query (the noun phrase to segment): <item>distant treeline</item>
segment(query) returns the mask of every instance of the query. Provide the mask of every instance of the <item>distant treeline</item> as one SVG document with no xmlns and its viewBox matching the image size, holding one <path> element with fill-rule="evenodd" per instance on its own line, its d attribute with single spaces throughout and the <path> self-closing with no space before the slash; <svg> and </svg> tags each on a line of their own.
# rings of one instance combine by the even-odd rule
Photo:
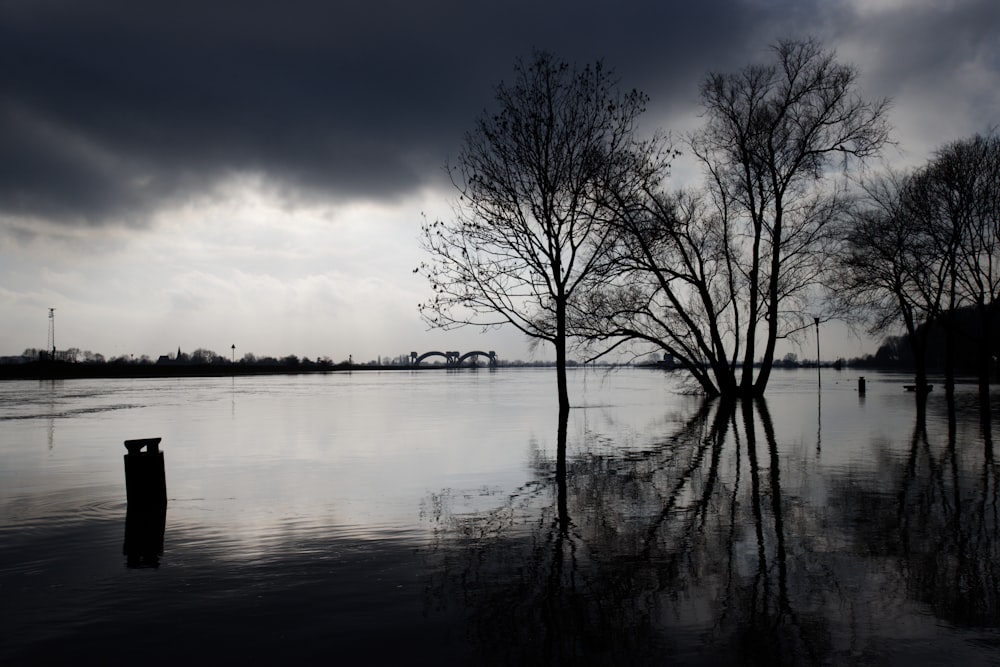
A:
<svg viewBox="0 0 1000 667">
<path fill-rule="evenodd" d="M 214 376 L 309 373 L 360 370 L 437 369 L 453 367 L 440 360 L 423 362 L 418 366 L 412 366 L 409 355 L 387 356 L 360 363 L 354 362 L 352 358 L 336 362 L 325 356 L 314 359 L 289 355 L 280 357 L 262 356 L 247 353 L 237 360 L 200 348 L 189 354 L 178 350 L 177 355 L 162 355 L 155 360 L 146 354 L 140 356 L 124 355 L 108 358 L 101 354 L 75 348 L 53 352 L 30 347 L 20 356 L 0 357 L 0 379 L 43 379 L 58 378 Z M 549 367 L 554 365 L 554 361 L 499 360 L 498 365 L 504 367 Z M 463 367 L 477 366 L 486 367 L 484 363 L 464 363 Z M 569 366 L 581 366 L 580 362 L 570 361 Z M 615 364 L 603 363 L 599 366 L 611 366 Z"/>
<path fill-rule="evenodd" d="M 1000 373 L 1000 340 L 996 337 L 983 338 L 981 333 L 984 329 L 982 321 L 984 315 L 977 309 L 968 306 L 936 318 L 929 323 L 921 323 L 916 335 L 925 337 L 924 361 L 928 370 L 942 373 L 950 364 L 957 373 L 977 374 L 981 371 L 982 359 L 990 359 L 991 365 L 990 372 Z M 921 348 L 912 344 L 910 333 L 886 338 L 875 354 L 851 361 L 852 365 L 873 365 L 886 368 L 912 369 L 917 365 L 913 350 Z M 1000 331 L 1000 312 L 994 311 L 990 316 L 992 321 L 986 329 L 993 332 Z M 953 330 L 953 336 L 949 337 L 949 329 Z"/>
<path fill-rule="evenodd" d="M 270 356 L 257 356 L 252 353 L 246 353 L 238 361 L 231 357 L 227 357 L 209 349 L 199 348 L 189 354 L 178 349 L 176 355 L 162 355 L 155 359 L 145 354 L 138 357 L 134 355 L 122 355 L 107 357 L 103 354 L 77 348 L 71 348 L 64 350 L 48 351 L 35 348 L 27 348 L 20 357 L 3 357 L 5 363 L 22 363 L 34 361 L 57 361 L 71 363 L 95 364 L 140 365 L 230 365 L 235 364 L 257 366 L 331 366 L 336 364 L 328 357 L 320 357 L 314 360 L 294 355 L 288 355 L 278 358 Z M 350 363 L 345 360 L 343 364 Z"/>
<path fill-rule="evenodd" d="M 989 373 L 1000 375 L 1000 340 L 995 337 L 985 338 L 980 334 L 984 330 L 981 311 L 973 307 L 966 307 L 947 313 L 919 326 L 916 335 L 925 337 L 924 361 L 927 371 L 943 374 L 950 365 L 956 374 L 979 375 L 983 358 L 989 358 L 991 367 Z M 847 359 L 839 359 L 834 362 L 823 362 L 823 366 L 829 366 L 908 371 L 914 370 L 917 365 L 913 349 L 920 349 L 919 345 L 914 346 L 910 333 L 885 338 L 875 353 Z M 795 354 L 789 353 L 774 366 L 790 368 L 816 365 L 812 360 L 800 362 Z M 1000 331 L 1000 312 L 994 312 L 989 330 Z M 949 328 L 954 333 L 949 337 Z"/>
</svg>

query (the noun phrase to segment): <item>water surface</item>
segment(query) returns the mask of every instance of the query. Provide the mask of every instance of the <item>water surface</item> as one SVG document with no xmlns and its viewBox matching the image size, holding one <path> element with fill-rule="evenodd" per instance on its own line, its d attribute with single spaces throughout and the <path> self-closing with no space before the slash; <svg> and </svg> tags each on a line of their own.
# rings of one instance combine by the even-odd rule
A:
<svg viewBox="0 0 1000 667">
<path fill-rule="evenodd" d="M 675 375 L 643 370 L 571 372 L 573 408 L 566 428 L 564 468 L 557 464 L 560 443 L 551 370 L 368 372 L 309 376 L 0 382 L 0 662 L 100 663 L 324 659 L 375 664 L 661 664 L 668 659 L 687 664 L 991 664 L 1000 646 L 998 623 L 998 480 L 991 430 L 973 390 L 960 387 L 951 412 L 943 393 L 932 393 L 921 411 L 901 376 L 867 374 L 867 393 L 857 394 L 857 374 L 813 371 L 776 372 L 767 401 L 729 406 L 685 394 Z M 127 567 L 123 548 L 127 516 L 122 441 L 161 436 L 169 500 L 162 532 L 155 516 L 145 522 L 160 539 L 155 567 Z"/>
</svg>

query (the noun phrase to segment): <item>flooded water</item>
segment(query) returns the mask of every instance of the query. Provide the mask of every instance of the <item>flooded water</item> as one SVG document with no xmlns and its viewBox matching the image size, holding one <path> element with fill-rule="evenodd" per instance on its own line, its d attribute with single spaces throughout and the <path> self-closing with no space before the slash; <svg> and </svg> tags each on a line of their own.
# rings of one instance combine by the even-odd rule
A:
<svg viewBox="0 0 1000 667">
<path fill-rule="evenodd" d="M 1000 472 L 993 454 L 991 409 L 982 410 L 974 388 L 960 387 L 951 410 L 939 385 L 920 411 L 905 377 L 868 373 L 863 396 L 854 372 L 785 371 L 775 374 L 766 401 L 726 405 L 685 394 L 675 375 L 643 370 L 571 372 L 572 410 L 564 431 L 558 424 L 553 371 L 507 369 L 193 379 L 0 382 L 0 664 L 185 664 L 319 660 L 341 664 L 899 664 L 1000 664 Z M 161 436 L 168 498 L 166 514 L 126 508 L 123 440 Z"/>
</svg>

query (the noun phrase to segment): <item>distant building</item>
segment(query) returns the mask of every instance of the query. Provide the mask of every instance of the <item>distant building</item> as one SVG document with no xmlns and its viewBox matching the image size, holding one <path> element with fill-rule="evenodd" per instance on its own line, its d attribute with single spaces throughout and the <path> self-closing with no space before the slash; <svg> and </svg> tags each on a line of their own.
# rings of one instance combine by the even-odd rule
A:
<svg viewBox="0 0 1000 667">
<path fill-rule="evenodd" d="M 187 361 L 186 355 L 183 354 L 180 347 L 178 347 L 177 353 L 175 358 L 170 358 L 169 355 L 162 355 L 158 357 L 156 364 L 161 365 L 181 364 Z"/>
</svg>

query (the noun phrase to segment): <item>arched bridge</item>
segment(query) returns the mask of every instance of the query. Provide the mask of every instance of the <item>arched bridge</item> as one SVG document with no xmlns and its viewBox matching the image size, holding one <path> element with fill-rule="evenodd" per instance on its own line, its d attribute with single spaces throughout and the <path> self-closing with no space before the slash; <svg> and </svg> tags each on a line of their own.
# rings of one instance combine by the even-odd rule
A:
<svg viewBox="0 0 1000 667">
<path fill-rule="evenodd" d="M 488 358 L 488 365 L 491 367 L 497 367 L 497 356 L 495 351 L 483 352 L 485 351 L 472 351 L 462 354 L 457 351 L 449 351 L 445 352 L 437 351 L 431 351 L 421 354 L 415 352 L 411 352 L 410 357 L 410 363 L 415 366 L 420 364 L 423 360 L 429 357 L 436 356 L 444 357 L 447 366 L 460 366 L 469 359 L 474 359 L 479 356 L 484 356 Z"/>
</svg>

